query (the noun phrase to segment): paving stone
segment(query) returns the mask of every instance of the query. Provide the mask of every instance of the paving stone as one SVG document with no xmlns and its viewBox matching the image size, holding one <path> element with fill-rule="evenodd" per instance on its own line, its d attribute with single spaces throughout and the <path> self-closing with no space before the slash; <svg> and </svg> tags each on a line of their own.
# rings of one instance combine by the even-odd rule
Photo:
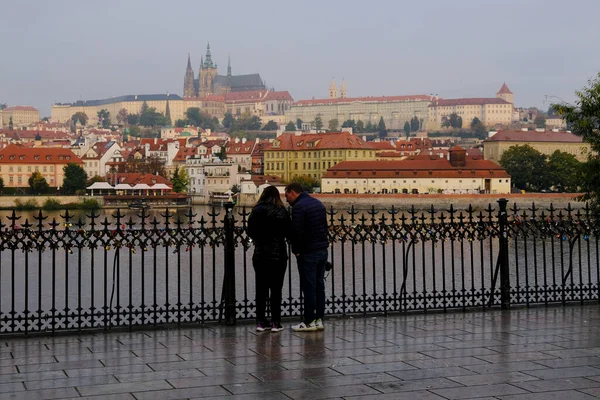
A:
<svg viewBox="0 0 600 400">
<path fill-rule="evenodd" d="M 57 388 L 76 387 L 80 386 L 99 385 L 114 383 L 118 383 L 117 379 L 110 375 L 99 375 L 97 376 L 93 376 L 72 378 L 68 378 L 45 380 L 27 381 L 26 384 L 27 390 L 35 390 Z"/>
<path fill-rule="evenodd" d="M 477 374 L 457 376 L 449 376 L 448 379 L 457 382 L 466 386 L 470 386 L 485 385 L 503 383 L 521 382 L 530 381 L 539 381 L 539 379 L 533 376 L 520 372 L 508 372 L 504 373 Z"/>
<path fill-rule="evenodd" d="M 356 384 L 368 384 L 370 385 L 376 383 L 394 381 L 399 381 L 398 377 L 382 372 L 378 373 L 357 374 L 347 375 L 343 375 L 308 378 L 309 381 L 320 387 L 342 386 Z"/>
<path fill-rule="evenodd" d="M 412 380 L 432 378 L 454 376 L 467 375 L 471 375 L 474 373 L 462 367 L 452 366 L 450 367 L 435 368 L 421 369 L 417 369 L 398 371 L 392 371 L 386 372 L 389 374 L 403 380 Z"/>
<path fill-rule="evenodd" d="M 241 385 L 251 383 L 258 383 L 262 381 L 250 374 L 233 374 L 231 375 L 214 376 L 208 377 L 204 376 L 200 377 L 191 377 L 171 378 L 166 380 L 175 388 L 183 388 L 220 385 Z"/>
<path fill-rule="evenodd" d="M 497 384 L 495 385 L 488 385 L 451 388 L 437 389 L 433 389 L 432 392 L 441 396 L 446 399 L 472 399 L 480 397 L 489 396 L 500 397 L 505 395 L 522 394 L 528 393 L 526 391 L 510 384 Z"/>
<path fill-rule="evenodd" d="M 573 377 L 577 377 L 594 376 L 600 374 L 600 369 L 592 367 L 586 366 L 579 366 L 581 367 L 561 368 L 551 369 L 537 370 L 529 371 L 528 374 L 543 379 L 552 379 Z"/>
<path fill-rule="evenodd" d="M 312 400 L 344 397 L 354 395 L 374 395 L 382 393 L 375 390 L 366 385 L 347 385 L 345 386 L 341 386 L 311 389 L 309 390 L 304 389 L 283 391 L 284 394 L 290 398 L 296 400 L 306 399 L 307 400 Z"/>
<path fill-rule="evenodd" d="M 573 390 L 578 389 L 582 389 L 600 387 L 600 383 L 592 380 L 580 377 L 573 377 L 569 378 L 559 378 L 547 380 L 540 380 L 525 382 L 516 382 L 512 384 L 531 392 L 544 392 L 571 389 Z"/>
<path fill-rule="evenodd" d="M 15 392 L 11 393 L 9 398 L 12 400 L 22 400 L 43 399 L 48 400 L 59 399 L 63 399 L 67 398 L 76 397 L 80 398 L 79 394 L 75 388 L 69 387 L 71 388 L 65 388 L 49 389 L 26 391 Z"/>
<path fill-rule="evenodd" d="M 430 390 L 444 388 L 459 387 L 464 386 L 459 383 L 443 378 L 432 378 L 426 379 L 403 381 L 398 380 L 391 382 L 386 382 L 369 384 L 370 387 L 383 393 L 390 393 L 420 390 Z"/>
<path fill-rule="evenodd" d="M 204 377 L 205 375 L 198 370 L 194 369 L 187 369 L 183 370 L 157 371 L 131 373 L 119 373 L 114 375 L 119 382 L 139 382 L 156 380 L 167 379 L 194 378 Z"/>
<path fill-rule="evenodd" d="M 130 393 L 138 391 L 172 389 L 172 387 L 166 380 L 159 380 L 155 381 L 135 382 L 106 384 L 85 386 L 78 386 L 79 393 L 83 396 L 93 396 L 124 393 Z"/>
<path fill-rule="evenodd" d="M 160 400 L 185 399 L 199 397 L 222 396 L 227 396 L 231 393 L 220 386 L 204 386 L 202 387 L 195 387 L 179 389 L 146 391 L 142 392 L 134 392 L 133 395 L 138 400 Z"/>
<path fill-rule="evenodd" d="M 590 400 L 597 397 L 587 394 L 583 392 L 572 390 L 568 390 L 564 391 L 560 391 L 529 394 L 502 396 L 498 397 L 499 399 L 504 400 Z"/>
<path fill-rule="evenodd" d="M 417 400 L 444 400 L 446 399 L 428 391 L 413 391 L 409 392 L 397 392 L 385 394 L 362 396 L 347 396 L 343 399 L 352 400 Z"/>
</svg>

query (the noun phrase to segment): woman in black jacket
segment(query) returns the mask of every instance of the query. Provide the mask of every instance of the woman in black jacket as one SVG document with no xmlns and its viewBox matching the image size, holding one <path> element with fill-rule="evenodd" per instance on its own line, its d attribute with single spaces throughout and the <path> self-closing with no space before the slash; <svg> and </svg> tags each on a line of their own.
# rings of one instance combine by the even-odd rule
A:
<svg viewBox="0 0 600 400">
<path fill-rule="evenodd" d="M 278 332 L 282 330 L 281 321 L 281 312 L 282 290 L 288 260 L 286 238 L 289 238 L 291 222 L 290 217 L 281 199 L 278 189 L 272 186 L 265 188 L 257 203 L 254 207 L 248 219 L 248 234 L 254 242 L 253 266 L 255 271 L 257 319 L 256 330 L 260 332 L 267 330 Z M 266 318 L 265 312 L 266 308 L 266 301 L 270 297 L 271 319 L 271 325 Z"/>
</svg>

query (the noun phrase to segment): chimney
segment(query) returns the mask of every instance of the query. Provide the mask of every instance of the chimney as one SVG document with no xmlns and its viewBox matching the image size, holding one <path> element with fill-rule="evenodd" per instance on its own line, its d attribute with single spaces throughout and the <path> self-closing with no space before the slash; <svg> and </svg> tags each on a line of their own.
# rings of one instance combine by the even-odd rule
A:
<svg viewBox="0 0 600 400">
<path fill-rule="evenodd" d="M 466 150 L 463 148 L 459 146 L 455 146 L 449 150 L 449 158 L 451 166 L 456 168 L 457 167 L 465 167 L 466 163 Z"/>
<path fill-rule="evenodd" d="M 239 143 L 240 140 L 239 137 L 236 137 L 234 142 L 237 143 Z"/>
<path fill-rule="evenodd" d="M 247 140 L 244 136 L 241 140 L 241 143 L 244 144 L 245 144 Z"/>
</svg>

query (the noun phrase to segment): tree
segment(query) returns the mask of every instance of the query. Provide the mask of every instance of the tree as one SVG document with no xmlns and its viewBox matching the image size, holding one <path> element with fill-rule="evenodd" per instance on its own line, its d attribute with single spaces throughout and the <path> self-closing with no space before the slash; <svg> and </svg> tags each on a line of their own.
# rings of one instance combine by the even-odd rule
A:
<svg viewBox="0 0 600 400">
<path fill-rule="evenodd" d="M 12 114 L 9 118 L 9 129 L 12 130 L 13 130 L 14 127 L 13 120 Z"/>
<path fill-rule="evenodd" d="M 577 99 L 573 105 L 569 104 L 554 104 L 552 108 L 559 115 L 565 118 L 567 125 L 575 135 L 582 137 L 584 142 L 589 143 L 592 151 L 588 155 L 587 161 L 582 165 L 581 184 L 581 190 L 585 193 L 582 197 L 583 200 L 589 201 L 593 208 L 600 208 L 600 121 L 598 117 L 600 114 L 600 72 L 595 78 L 588 81 L 588 86 L 576 92 Z"/>
<path fill-rule="evenodd" d="M 411 129 L 410 124 L 408 121 L 406 121 L 403 129 L 407 138 L 410 136 Z"/>
<path fill-rule="evenodd" d="M 211 117 L 207 114 L 200 111 L 200 108 L 196 107 L 189 107 L 186 111 L 187 124 L 192 125 L 206 129 L 216 130 L 219 126 L 219 122 L 217 118 Z"/>
<path fill-rule="evenodd" d="M 225 113 L 222 123 L 225 129 L 229 129 L 233 128 L 235 123 L 235 119 L 232 115 L 229 111 Z"/>
<path fill-rule="evenodd" d="M 319 131 L 323 129 L 323 123 L 322 118 L 320 114 L 318 114 L 315 118 L 314 123 L 316 130 Z"/>
<path fill-rule="evenodd" d="M 146 101 L 145 100 L 142 104 L 139 115 L 146 113 L 149 108 L 149 107 Z"/>
<path fill-rule="evenodd" d="M 157 155 L 152 155 L 148 157 L 147 156 L 144 166 L 143 170 L 139 172 L 148 173 L 154 175 L 159 175 L 167 178 L 167 173 L 165 167 L 166 161 L 161 158 Z"/>
<path fill-rule="evenodd" d="M 475 117 L 474 117 L 470 125 L 471 129 L 476 133 L 478 134 L 482 134 L 485 133 L 486 129 L 484 125 L 479 118 Z"/>
<path fill-rule="evenodd" d="M 28 181 L 31 194 L 46 194 L 49 190 L 49 186 L 46 180 L 40 172 L 33 172 Z"/>
<path fill-rule="evenodd" d="M 87 124 L 88 120 L 88 116 L 83 112 L 77 112 L 73 114 L 71 118 L 72 122 L 75 123 L 78 121 L 84 126 Z"/>
<path fill-rule="evenodd" d="M 297 130 L 302 130 L 302 127 L 303 123 L 302 119 L 298 118 L 297 118 L 296 122 L 296 126 Z"/>
<path fill-rule="evenodd" d="M 285 128 L 285 131 L 295 131 L 296 129 L 296 127 L 292 121 L 288 122 L 288 123 Z"/>
<path fill-rule="evenodd" d="M 339 123 L 338 119 L 333 119 L 328 121 L 328 130 L 331 131 L 338 131 L 339 129 Z"/>
<path fill-rule="evenodd" d="M 79 190 L 85 190 L 86 184 L 88 177 L 86 171 L 80 166 L 74 163 L 69 163 L 63 167 L 64 175 L 62 190 L 62 193 L 72 195 L 70 194 L 74 194 Z"/>
<path fill-rule="evenodd" d="M 364 123 L 362 120 L 358 120 L 356 123 L 356 132 L 359 133 L 364 132 L 365 128 Z"/>
<path fill-rule="evenodd" d="M 538 191 L 548 188 L 549 179 L 546 161 L 546 157 L 538 151 L 527 144 L 522 146 L 512 146 L 503 153 L 499 163 L 508 173 L 511 177 L 513 185 L 518 188 L 533 191 Z"/>
<path fill-rule="evenodd" d="M 0 194 L 3 191 L 4 187 L 4 182 L 3 178 L 0 177 Z"/>
<path fill-rule="evenodd" d="M 577 192 L 581 182 L 582 163 L 578 161 L 574 155 L 558 150 L 551 154 L 548 160 L 549 183 L 554 189 L 563 192 Z"/>
<path fill-rule="evenodd" d="M 108 128 L 110 125 L 110 113 L 109 111 L 105 109 L 101 109 L 101 110 L 97 112 L 98 119 L 99 125 L 103 128 Z"/>
<path fill-rule="evenodd" d="M 0 103 L 0 110 L 2 110 L 6 108 L 7 108 L 8 105 L 5 103 Z"/>
<path fill-rule="evenodd" d="M 345 121 L 344 121 L 341 126 L 343 128 L 352 128 L 354 132 L 356 129 L 356 124 L 354 120 L 353 119 L 349 119 Z"/>
<path fill-rule="evenodd" d="M 168 124 L 166 117 L 161 113 L 157 111 L 154 107 L 145 107 L 144 111 L 141 112 L 139 116 L 139 124 L 146 127 L 165 126 Z"/>
<path fill-rule="evenodd" d="M 308 175 L 297 175 L 292 178 L 292 179 L 290 183 L 299 183 L 306 191 L 311 192 L 312 192 L 314 187 L 319 187 L 319 181 Z"/>
<path fill-rule="evenodd" d="M 118 124 L 121 125 L 125 125 L 128 121 L 128 117 L 129 115 L 126 109 L 125 108 L 121 108 L 117 114 L 116 119 Z"/>
<path fill-rule="evenodd" d="M 414 116 L 411 120 L 410 122 L 411 132 L 414 132 L 419 131 L 420 126 L 420 122 L 417 116 Z"/>
<path fill-rule="evenodd" d="M 543 115 L 539 113 L 536 116 L 535 120 L 534 118 L 534 123 L 536 126 L 536 128 L 545 128 L 546 126 L 546 117 Z"/>
<path fill-rule="evenodd" d="M 127 124 L 130 125 L 137 125 L 139 122 L 139 115 L 137 114 L 129 114 L 127 117 Z"/>
<path fill-rule="evenodd" d="M 86 187 L 91 185 L 96 182 L 106 182 L 106 179 L 98 175 L 96 175 L 92 177 L 88 179 L 88 180 L 86 183 Z"/>
<path fill-rule="evenodd" d="M 241 190 L 239 185 L 238 184 L 234 184 L 230 189 L 231 191 L 234 195 L 240 192 Z"/>
<path fill-rule="evenodd" d="M 186 120 L 178 119 L 175 123 L 175 127 L 182 128 L 186 126 L 187 125 Z"/>
<path fill-rule="evenodd" d="M 186 169 L 177 167 L 176 168 L 171 178 L 171 182 L 173 185 L 173 191 L 177 193 L 182 193 L 186 192 L 190 182 L 189 174 L 188 176 Z"/>
<path fill-rule="evenodd" d="M 272 120 L 269 120 L 265 125 L 263 128 L 263 130 L 268 131 L 277 130 L 278 128 L 278 126 L 276 122 Z"/>
<path fill-rule="evenodd" d="M 259 116 L 253 115 L 249 112 L 244 112 L 236 121 L 235 126 L 235 130 L 260 130 L 262 125 L 261 120 Z"/>
<path fill-rule="evenodd" d="M 383 117 L 380 117 L 380 118 L 377 129 L 380 138 L 383 138 L 387 137 L 387 130 Z"/>
</svg>

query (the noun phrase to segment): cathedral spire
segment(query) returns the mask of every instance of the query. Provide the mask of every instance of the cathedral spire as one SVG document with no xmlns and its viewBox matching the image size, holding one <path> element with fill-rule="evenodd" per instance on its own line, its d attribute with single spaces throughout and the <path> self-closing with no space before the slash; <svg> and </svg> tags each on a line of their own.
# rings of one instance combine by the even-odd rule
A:
<svg viewBox="0 0 600 400">
<path fill-rule="evenodd" d="M 232 73 L 231 72 L 231 68 L 230 55 L 228 55 L 228 59 L 227 76 L 230 77 L 231 77 Z"/>
<path fill-rule="evenodd" d="M 187 66 L 187 70 L 192 70 L 191 62 L 190 53 L 188 53 L 188 59 Z"/>
<path fill-rule="evenodd" d="M 343 78 L 342 81 L 340 88 L 340 98 L 346 98 L 347 96 L 347 91 L 345 81 Z"/>
<path fill-rule="evenodd" d="M 184 97 L 194 97 L 195 95 L 194 78 L 194 73 L 191 64 L 191 59 L 189 53 L 188 54 L 188 59 L 186 71 L 184 79 Z"/>
<path fill-rule="evenodd" d="M 205 66 L 210 68 L 214 67 L 212 60 L 210 48 L 210 44 L 208 42 L 207 46 L 206 57 Z"/>
<path fill-rule="evenodd" d="M 170 113 L 170 108 L 168 99 L 167 99 L 166 103 L 166 107 L 165 116 L 167 126 L 170 127 L 172 126 L 171 114 Z M 167 96 L 168 97 L 168 93 Z"/>
<path fill-rule="evenodd" d="M 329 88 L 329 98 L 332 99 L 337 98 L 338 96 L 338 92 L 334 77 L 333 79 L 332 77 L 332 81 Z"/>
</svg>

